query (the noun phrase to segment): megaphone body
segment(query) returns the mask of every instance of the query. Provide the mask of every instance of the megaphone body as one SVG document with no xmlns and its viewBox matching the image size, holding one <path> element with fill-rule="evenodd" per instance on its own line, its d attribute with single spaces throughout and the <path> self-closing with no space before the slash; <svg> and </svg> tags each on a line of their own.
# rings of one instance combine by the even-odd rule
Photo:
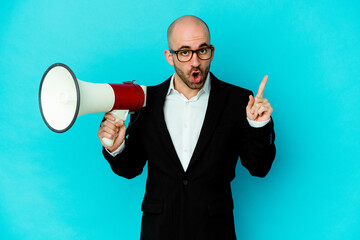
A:
<svg viewBox="0 0 360 240">
<path fill-rule="evenodd" d="M 72 70 L 64 64 L 57 63 L 52 65 L 47 69 L 42 78 L 39 91 L 39 104 L 42 117 L 47 126 L 53 131 L 59 133 L 65 132 L 71 128 L 79 116 L 91 113 L 102 112 L 111 112 L 117 121 L 121 120 L 125 121 L 129 112 L 135 112 L 146 106 L 146 86 L 141 86 L 128 81 L 122 84 L 108 84 L 90 83 L 78 80 Z M 113 140 L 109 139 L 102 139 L 105 144 L 109 146 L 113 146 Z"/>
</svg>

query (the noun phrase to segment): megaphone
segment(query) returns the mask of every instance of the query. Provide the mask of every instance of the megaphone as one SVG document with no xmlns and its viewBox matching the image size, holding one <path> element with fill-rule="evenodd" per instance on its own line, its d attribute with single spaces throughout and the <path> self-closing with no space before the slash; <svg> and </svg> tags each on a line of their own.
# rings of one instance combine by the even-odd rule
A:
<svg viewBox="0 0 360 240">
<path fill-rule="evenodd" d="M 53 131 L 57 133 L 61 133 L 70 129 L 73 125 L 78 117 L 89 113 L 104 112 L 111 112 L 117 121 L 121 120 L 125 121 L 129 112 L 135 112 L 146 106 L 146 86 L 141 86 L 131 82 L 126 82 L 122 84 L 108 84 L 90 83 L 78 80 L 72 70 L 64 64 L 60 63 L 55 63 L 47 69 L 42 78 L 39 91 L 39 104 L 42 117 L 46 125 Z M 113 140 L 104 138 L 103 141 L 107 146 L 113 146 Z"/>
</svg>

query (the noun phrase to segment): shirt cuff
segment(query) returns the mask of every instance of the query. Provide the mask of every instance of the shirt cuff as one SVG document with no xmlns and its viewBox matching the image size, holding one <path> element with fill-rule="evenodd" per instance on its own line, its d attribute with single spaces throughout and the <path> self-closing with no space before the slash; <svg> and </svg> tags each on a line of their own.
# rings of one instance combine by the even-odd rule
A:
<svg viewBox="0 0 360 240">
<path fill-rule="evenodd" d="M 256 121 L 250 120 L 248 117 L 247 119 L 248 121 L 250 126 L 255 128 L 259 128 L 264 126 L 271 121 L 269 120 L 271 119 L 264 121 Z"/>
<path fill-rule="evenodd" d="M 119 147 L 119 148 L 112 152 L 110 152 L 106 147 L 105 150 L 113 157 L 114 157 L 121 153 L 125 148 L 125 141 L 123 141 L 123 142 Z"/>
</svg>

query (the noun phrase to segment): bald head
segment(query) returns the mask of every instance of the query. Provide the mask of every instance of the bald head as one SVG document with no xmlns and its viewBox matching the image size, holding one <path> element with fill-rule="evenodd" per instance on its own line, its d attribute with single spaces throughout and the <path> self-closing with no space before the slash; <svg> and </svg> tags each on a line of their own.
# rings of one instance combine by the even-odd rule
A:
<svg viewBox="0 0 360 240">
<path fill-rule="evenodd" d="M 179 18 L 172 22 L 168 29 L 167 33 L 168 45 L 170 49 L 172 49 L 173 43 L 173 38 L 174 36 L 185 28 L 196 27 L 200 29 L 205 32 L 208 37 L 210 42 L 210 32 L 208 27 L 206 23 L 201 19 L 195 16 L 190 15 L 186 15 Z"/>
</svg>

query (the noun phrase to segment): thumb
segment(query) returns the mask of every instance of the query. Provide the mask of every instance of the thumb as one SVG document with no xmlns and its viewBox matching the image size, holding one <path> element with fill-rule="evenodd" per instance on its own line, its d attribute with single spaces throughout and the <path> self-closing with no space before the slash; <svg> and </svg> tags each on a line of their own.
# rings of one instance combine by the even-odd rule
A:
<svg viewBox="0 0 360 240">
<path fill-rule="evenodd" d="M 246 106 L 247 114 L 248 118 L 253 120 L 252 118 L 254 117 L 252 116 L 254 113 L 253 107 L 255 102 L 255 98 L 251 95 L 249 95 L 249 99 L 247 107 Z"/>
<path fill-rule="evenodd" d="M 116 124 L 118 124 L 116 132 L 115 140 L 114 141 L 114 146 L 115 144 L 119 146 L 120 146 L 124 140 L 125 139 L 126 129 L 126 125 L 122 122 L 124 121 L 120 121 Z"/>
<path fill-rule="evenodd" d="M 249 107 L 251 109 L 255 101 L 254 97 L 251 95 L 249 95 L 249 99 L 247 107 Z"/>
</svg>

